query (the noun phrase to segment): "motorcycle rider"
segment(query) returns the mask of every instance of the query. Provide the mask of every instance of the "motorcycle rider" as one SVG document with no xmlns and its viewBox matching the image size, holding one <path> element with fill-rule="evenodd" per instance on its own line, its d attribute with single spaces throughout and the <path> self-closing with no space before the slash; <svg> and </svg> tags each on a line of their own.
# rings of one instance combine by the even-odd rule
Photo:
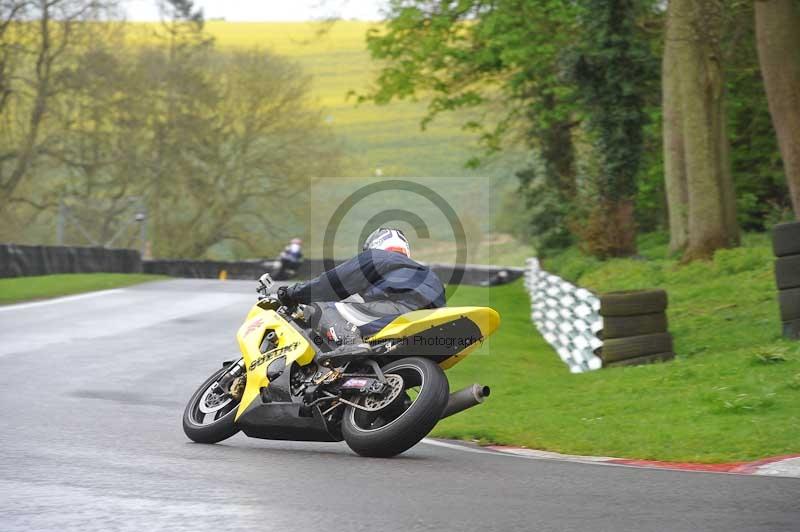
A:
<svg viewBox="0 0 800 532">
<path fill-rule="evenodd" d="M 301 264 L 303 256 L 302 251 L 302 240 L 299 238 L 293 238 L 287 246 L 282 251 L 279 257 L 280 264 L 279 269 L 276 275 L 276 278 L 281 279 L 288 279 L 297 271 Z"/>
<path fill-rule="evenodd" d="M 401 230 L 392 228 L 379 228 L 368 236 L 360 254 L 311 280 L 278 289 L 277 296 L 283 304 L 305 304 L 305 321 L 323 336 L 339 345 L 360 343 L 362 338 L 374 334 L 398 316 L 414 310 L 443 307 L 445 303 L 445 289 L 438 276 L 429 268 L 411 259 L 409 242 Z"/>
</svg>

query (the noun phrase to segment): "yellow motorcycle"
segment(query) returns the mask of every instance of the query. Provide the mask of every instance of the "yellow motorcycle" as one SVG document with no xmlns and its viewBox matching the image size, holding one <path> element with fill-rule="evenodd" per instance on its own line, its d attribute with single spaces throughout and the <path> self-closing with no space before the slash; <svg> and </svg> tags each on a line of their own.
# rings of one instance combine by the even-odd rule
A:
<svg viewBox="0 0 800 532">
<path fill-rule="evenodd" d="M 190 399 L 183 416 L 184 433 L 192 440 L 201 443 L 217 443 L 241 431 L 250 437 L 279 440 L 336 442 L 344 440 L 352 450 L 362 456 L 389 457 L 402 453 L 415 445 L 430 432 L 439 420 L 481 403 L 491 393 L 488 387 L 475 384 L 451 394 L 445 371 L 461 361 L 499 327 L 499 315 L 493 309 L 482 307 L 456 307 L 414 311 L 399 316 L 362 344 L 338 345 L 321 336 L 304 322 L 306 306 L 287 307 L 267 292 L 274 282 L 266 273 L 259 280 L 259 297 L 236 334 L 242 358 L 227 362 L 201 385 Z"/>
</svg>

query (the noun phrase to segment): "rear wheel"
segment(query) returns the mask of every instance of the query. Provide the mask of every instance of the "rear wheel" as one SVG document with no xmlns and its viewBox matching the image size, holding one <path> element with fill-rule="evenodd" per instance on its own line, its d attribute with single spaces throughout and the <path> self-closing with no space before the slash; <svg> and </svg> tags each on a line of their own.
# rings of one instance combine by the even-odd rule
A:
<svg viewBox="0 0 800 532">
<path fill-rule="evenodd" d="M 439 420 L 448 401 L 449 393 L 448 381 L 441 368 L 429 359 L 414 357 L 395 361 L 381 368 L 392 389 L 386 398 L 366 397 L 358 402 L 362 406 L 373 410 L 367 411 L 348 405 L 342 421 L 342 434 L 349 447 L 359 455 L 374 457 L 390 457 L 402 453 L 415 445 L 430 432 Z"/>
<path fill-rule="evenodd" d="M 236 411 L 240 401 L 240 392 L 237 397 L 236 390 L 231 390 L 232 386 L 240 390 L 243 386 L 244 373 L 239 377 L 233 378 L 231 374 L 240 365 L 236 363 L 227 366 L 216 372 L 200 386 L 190 399 L 183 416 L 183 428 L 186 435 L 192 440 L 198 443 L 216 443 L 224 440 L 236 434 L 240 430 L 235 422 Z"/>
</svg>

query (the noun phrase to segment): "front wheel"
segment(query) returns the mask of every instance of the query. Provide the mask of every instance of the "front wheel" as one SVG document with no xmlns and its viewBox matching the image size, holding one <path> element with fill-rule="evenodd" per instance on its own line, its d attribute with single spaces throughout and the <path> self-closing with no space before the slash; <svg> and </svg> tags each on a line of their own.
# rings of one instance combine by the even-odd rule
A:
<svg viewBox="0 0 800 532">
<path fill-rule="evenodd" d="M 233 378 L 231 373 L 237 369 L 238 364 L 230 364 L 216 372 L 200 386 L 190 399 L 183 416 L 183 428 L 187 437 L 198 443 L 216 443 L 224 440 L 236 434 L 240 430 L 235 422 L 236 411 L 240 400 L 235 397 L 236 392 L 232 387 L 241 389 L 243 381 L 239 382 L 235 379 L 244 379 L 244 376 Z"/>
<path fill-rule="evenodd" d="M 373 457 L 390 457 L 402 453 L 415 445 L 430 432 L 439 420 L 448 401 L 449 393 L 448 381 L 441 368 L 429 359 L 414 357 L 397 360 L 388 364 L 382 370 L 392 389 L 388 400 L 367 397 L 360 401 L 360 405 L 374 410 L 366 410 L 348 406 L 342 419 L 342 434 L 349 447 L 359 455 Z"/>
</svg>

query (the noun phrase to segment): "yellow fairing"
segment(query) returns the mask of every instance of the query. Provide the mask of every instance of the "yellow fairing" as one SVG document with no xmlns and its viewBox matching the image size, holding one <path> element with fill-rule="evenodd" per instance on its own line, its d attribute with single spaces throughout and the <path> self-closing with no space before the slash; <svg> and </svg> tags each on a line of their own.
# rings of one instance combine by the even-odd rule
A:
<svg viewBox="0 0 800 532">
<path fill-rule="evenodd" d="M 246 386 L 236 414 L 237 419 L 247 407 L 259 394 L 262 387 L 268 386 L 269 382 L 266 374 L 268 365 L 272 360 L 281 356 L 286 356 L 286 366 L 290 367 L 292 363 L 296 362 L 300 365 L 306 365 L 312 361 L 315 353 L 313 346 L 299 333 L 273 310 L 265 310 L 255 305 L 250 311 L 245 321 L 237 332 L 237 338 L 247 372 Z M 260 346 L 267 329 L 273 329 L 278 336 L 277 347 L 273 350 L 265 354 L 260 353 Z"/>
<path fill-rule="evenodd" d="M 475 342 L 464 349 L 454 356 L 448 358 L 438 364 L 444 369 L 448 369 L 457 363 L 481 345 L 482 341 L 499 327 L 500 321 L 499 314 L 491 308 L 483 307 L 447 307 L 443 308 L 414 311 L 401 315 L 387 325 L 380 331 L 369 339 L 370 341 L 377 340 L 406 338 L 425 331 L 431 328 L 446 324 L 459 319 L 465 318 L 473 322 L 481 332 L 480 342 Z"/>
</svg>

